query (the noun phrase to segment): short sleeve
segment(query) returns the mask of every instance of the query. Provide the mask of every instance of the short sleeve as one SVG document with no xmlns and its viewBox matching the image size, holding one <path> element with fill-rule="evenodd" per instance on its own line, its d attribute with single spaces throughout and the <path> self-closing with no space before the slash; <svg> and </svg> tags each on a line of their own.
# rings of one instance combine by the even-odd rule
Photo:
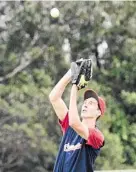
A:
<svg viewBox="0 0 136 172">
<path fill-rule="evenodd" d="M 69 125 L 69 118 L 68 113 L 67 113 L 64 119 L 65 120 L 60 121 L 62 120 L 59 120 L 59 123 L 61 127 L 61 129 L 63 133 L 63 135 L 66 131 Z"/>
<path fill-rule="evenodd" d="M 88 139 L 86 143 L 87 144 L 91 146 L 96 149 L 100 149 L 99 148 L 104 146 L 104 137 L 101 131 L 96 128 L 92 129 L 89 129 L 89 135 Z"/>
</svg>

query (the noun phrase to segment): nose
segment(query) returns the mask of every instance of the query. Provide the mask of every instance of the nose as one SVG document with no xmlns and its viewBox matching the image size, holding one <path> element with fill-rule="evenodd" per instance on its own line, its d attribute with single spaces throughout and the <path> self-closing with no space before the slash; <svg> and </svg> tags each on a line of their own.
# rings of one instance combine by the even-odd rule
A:
<svg viewBox="0 0 136 172">
<path fill-rule="evenodd" d="M 83 106 L 85 108 L 89 107 L 88 106 L 88 102 L 86 101 L 84 101 Z"/>
<path fill-rule="evenodd" d="M 87 108 L 87 104 L 84 104 L 83 108 Z"/>
</svg>

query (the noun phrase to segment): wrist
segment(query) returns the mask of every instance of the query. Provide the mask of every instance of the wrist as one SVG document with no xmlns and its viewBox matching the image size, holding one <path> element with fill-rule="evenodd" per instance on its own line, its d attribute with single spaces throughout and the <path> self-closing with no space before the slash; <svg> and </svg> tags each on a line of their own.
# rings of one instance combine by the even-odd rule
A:
<svg viewBox="0 0 136 172">
<path fill-rule="evenodd" d="M 75 84 L 72 85 L 73 88 L 78 90 L 78 86 Z"/>
<path fill-rule="evenodd" d="M 66 74 L 67 78 L 71 81 L 71 69 L 69 69 Z"/>
</svg>

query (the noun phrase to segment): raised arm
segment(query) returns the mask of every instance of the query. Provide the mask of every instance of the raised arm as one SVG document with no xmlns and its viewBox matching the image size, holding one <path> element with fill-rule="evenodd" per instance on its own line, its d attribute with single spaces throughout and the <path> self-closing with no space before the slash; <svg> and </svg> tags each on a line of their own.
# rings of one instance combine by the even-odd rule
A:
<svg viewBox="0 0 136 172">
<path fill-rule="evenodd" d="M 70 99 L 69 110 L 69 125 L 82 137 L 87 140 L 89 136 L 89 131 L 87 127 L 87 126 L 84 125 L 81 121 L 79 117 L 77 106 L 77 92 L 78 90 L 76 84 L 73 84 L 71 91 Z"/>
<path fill-rule="evenodd" d="M 62 95 L 65 89 L 65 88 L 71 80 L 71 70 L 69 70 L 60 80 L 55 86 L 52 91 L 51 91 L 49 95 L 49 99 L 56 113 L 56 114 L 60 120 L 63 120 L 64 119 L 66 114 L 68 111 L 68 109 L 65 103 L 62 99 Z"/>
</svg>

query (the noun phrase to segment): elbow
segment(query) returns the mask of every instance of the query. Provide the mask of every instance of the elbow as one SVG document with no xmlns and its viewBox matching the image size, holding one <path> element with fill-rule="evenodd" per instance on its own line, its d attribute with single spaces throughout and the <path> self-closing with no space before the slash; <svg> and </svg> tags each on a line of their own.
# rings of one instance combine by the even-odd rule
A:
<svg viewBox="0 0 136 172">
<path fill-rule="evenodd" d="M 74 123 L 69 120 L 69 126 L 72 128 L 74 124 Z"/>
<path fill-rule="evenodd" d="M 79 124 L 78 121 L 74 120 L 70 121 L 72 120 L 69 120 L 69 126 L 72 128 L 76 128 L 78 125 Z"/>
<path fill-rule="evenodd" d="M 72 129 L 77 130 L 79 127 L 79 123 L 77 122 L 69 122 L 69 125 Z"/>
<path fill-rule="evenodd" d="M 69 126 L 72 128 L 75 128 L 75 124 L 72 122 L 73 123 L 69 122 Z"/>
<path fill-rule="evenodd" d="M 51 103 L 55 102 L 59 100 L 59 97 L 55 95 L 55 94 L 51 92 L 49 95 L 49 99 Z"/>
<path fill-rule="evenodd" d="M 51 102 L 52 98 L 51 92 L 48 97 Z"/>
<path fill-rule="evenodd" d="M 49 95 L 49 98 L 50 102 L 54 102 L 56 98 L 55 97 L 51 92 Z"/>
</svg>

